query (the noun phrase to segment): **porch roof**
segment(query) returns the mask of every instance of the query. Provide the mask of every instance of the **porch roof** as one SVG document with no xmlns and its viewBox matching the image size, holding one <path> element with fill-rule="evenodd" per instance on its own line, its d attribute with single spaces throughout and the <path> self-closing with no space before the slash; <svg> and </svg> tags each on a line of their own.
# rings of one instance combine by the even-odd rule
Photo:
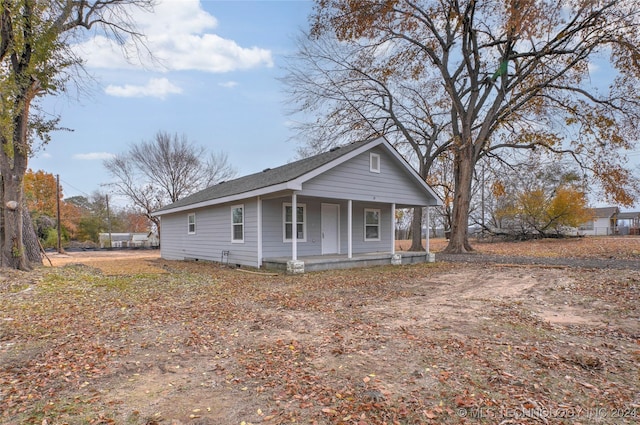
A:
<svg viewBox="0 0 640 425">
<path fill-rule="evenodd" d="M 620 220 L 636 220 L 640 219 L 640 212 L 622 212 L 617 215 L 617 219 Z"/>
</svg>

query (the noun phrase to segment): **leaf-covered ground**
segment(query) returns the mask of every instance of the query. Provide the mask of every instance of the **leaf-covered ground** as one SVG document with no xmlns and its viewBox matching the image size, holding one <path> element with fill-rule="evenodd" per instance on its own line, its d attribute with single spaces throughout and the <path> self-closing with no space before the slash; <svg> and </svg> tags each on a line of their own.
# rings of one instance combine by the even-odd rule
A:
<svg viewBox="0 0 640 425">
<path fill-rule="evenodd" d="M 637 423 L 640 416 L 640 277 L 636 271 L 455 264 L 420 265 L 312 273 L 300 276 L 262 275 L 201 263 L 145 259 L 145 273 L 134 274 L 134 268 L 120 268 L 120 274 L 73 263 L 32 273 L 4 272 L 0 280 L 0 417 L 1 424 L 322 424 L 614 424 Z"/>
</svg>

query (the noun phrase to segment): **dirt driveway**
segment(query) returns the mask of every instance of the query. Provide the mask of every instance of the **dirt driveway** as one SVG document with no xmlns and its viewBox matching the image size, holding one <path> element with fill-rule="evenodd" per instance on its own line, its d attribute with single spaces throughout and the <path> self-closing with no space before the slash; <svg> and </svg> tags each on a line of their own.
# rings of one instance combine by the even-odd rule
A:
<svg viewBox="0 0 640 425">
<path fill-rule="evenodd" d="M 82 264 L 102 270 L 103 273 L 110 275 L 118 275 L 146 273 L 164 273 L 164 270 L 156 266 L 153 261 L 160 259 L 160 254 L 159 250 L 131 250 L 109 251 L 80 251 L 68 252 L 63 254 L 55 253 L 48 253 L 46 258 L 43 263 L 46 268 L 48 266 L 59 267 L 70 264 Z"/>
<path fill-rule="evenodd" d="M 636 424 L 640 413 L 640 281 L 637 271 L 470 263 L 447 263 L 312 273 L 300 276 L 259 275 L 202 263 L 142 258 L 155 272 L 123 273 L 122 265 L 133 258 L 120 258 L 103 267 L 106 259 L 84 258 L 91 267 L 80 266 L 78 256 L 65 266 L 43 269 L 34 284 L 0 279 L 0 418 L 2 424 L 164 424 L 231 425 L 303 423 L 364 425 L 401 424 Z"/>
</svg>

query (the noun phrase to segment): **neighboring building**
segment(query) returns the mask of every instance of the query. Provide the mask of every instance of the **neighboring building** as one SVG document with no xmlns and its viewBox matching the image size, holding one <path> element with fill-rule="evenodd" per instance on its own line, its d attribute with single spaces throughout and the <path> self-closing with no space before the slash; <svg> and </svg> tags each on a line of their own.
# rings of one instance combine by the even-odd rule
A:
<svg viewBox="0 0 640 425">
<path fill-rule="evenodd" d="M 100 248 L 157 248 L 159 245 L 159 239 L 156 233 L 99 233 L 99 242 Z"/>
<path fill-rule="evenodd" d="M 622 235 L 640 235 L 640 212 L 620 212 L 617 216 L 617 222 L 619 233 Z"/>
<path fill-rule="evenodd" d="M 593 208 L 594 219 L 580 226 L 578 230 L 580 234 L 596 236 L 603 235 L 613 235 L 618 234 L 617 223 L 617 219 L 619 212 L 619 207 L 604 207 L 602 208 Z"/>
<path fill-rule="evenodd" d="M 441 205 L 438 197 L 401 155 L 383 138 L 370 141 L 354 143 L 276 168 L 215 185 L 156 211 L 154 215 L 161 217 L 161 256 L 166 259 L 179 260 L 188 259 L 216 261 L 256 267 L 289 268 L 293 271 L 353 267 L 358 265 L 397 262 L 429 261 L 432 257 L 427 252 L 395 254 L 395 208 L 422 207 Z"/>
</svg>

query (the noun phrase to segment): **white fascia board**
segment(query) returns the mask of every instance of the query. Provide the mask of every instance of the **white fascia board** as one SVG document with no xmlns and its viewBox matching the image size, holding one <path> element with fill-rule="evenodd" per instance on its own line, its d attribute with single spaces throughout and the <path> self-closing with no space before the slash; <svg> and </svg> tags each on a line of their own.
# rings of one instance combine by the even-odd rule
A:
<svg viewBox="0 0 640 425">
<path fill-rule="evenodd" d="M 182 206 L 152 213 L 151 216 L 159 216 L 201 208 L 211 206 L 223 204 L 260 196 L 263 196 L 272 193 L 285 190 L 291 190 L 298 191 L 302 189 L 301 185 L 292 181 L 247 192 L 236 194 L 192 204 Z"/>
</svg>

